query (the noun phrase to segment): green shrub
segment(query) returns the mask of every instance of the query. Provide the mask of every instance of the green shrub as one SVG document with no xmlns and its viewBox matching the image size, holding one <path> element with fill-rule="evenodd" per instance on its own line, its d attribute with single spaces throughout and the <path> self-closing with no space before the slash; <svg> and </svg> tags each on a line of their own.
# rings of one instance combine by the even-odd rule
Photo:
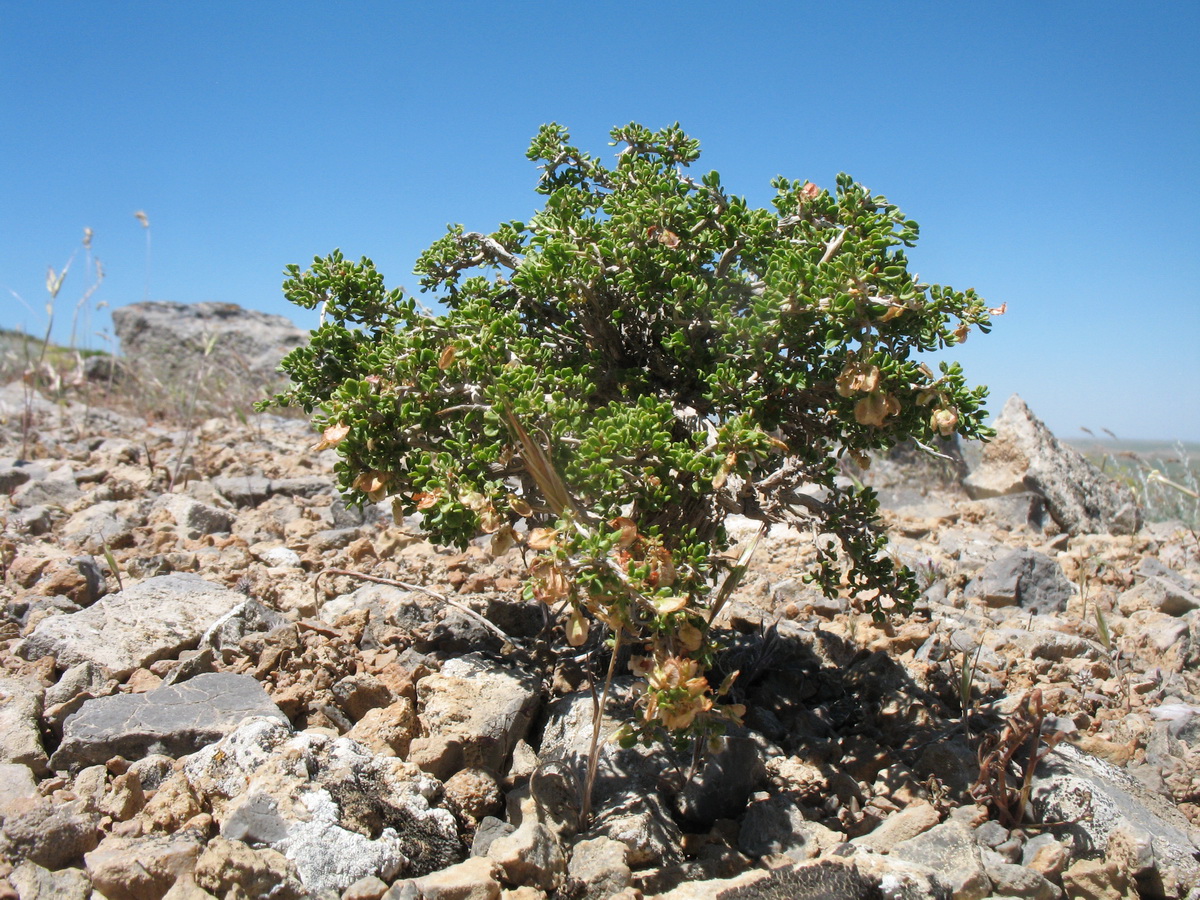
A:
<svg viewBox="0 0 1200 900">
<path fill-rule="evenodd" d="M 982 435 L 984 389 L 968 389 L 957 364 L 932 372 L 916 355 L 963 341 L 970 327 L 988 331 L 990 311 L 975 293 L 920 283 L 909 273 L 903 247 L 913 246 L 919 230 L 897 207 L 841 174 L 834 192 L 779 177 L 772 209 L 756 209 L 723 189 L 716 172 L 694 180 L 685 171 L 699 157 L 698 144 L 674 126 L 655 133 L 633 123 L 610 134 L 621 150 L 612 168 L 576 148 L 559 125 L 543 126 L 527 154 L 543 170 L 537 188 L 546 202 L 528 223 L 512 221 L 485 235 L 454 226 L 417 261 L 422 290 L 435 292 L 448 311 L 435 315 L 399 290 L 388 291 L 371 261 L 349 262 L 337 250 L 305 271 L 288 266 L 285 296 L 324 316 L 310 343 L 282 363 L 294 386 L 274 399 L 314 414 L 323 447 L 337 446 L 339 485 L 357 502 L 391 497 L 396 517 L 420 513 L 433 542 L 461 547 L 484 534 L 498 552 L 520 543 L 528 554 L 526 593 L 559 613 L 568 643 L 581 647 L 599 628 L 617 648 L 631 647 L 634 672 L 645 677 L 639 718 L 623 739 L 705 736 L 740 714 L 706 678 L 716 650 L 709 627 L 747 560 L 727 558 L 726 518 L 735 512 L 764 523 L 787 522 L 813 533 L 819 557 L 811 579 L 827 593 L 848 592 L 875 615 L 908 608 L 919 592 L 913 578 L 886 554 L 873 494 L 838 476 L 841 457 L 866 465 L 867 453 L 909 438 Z"/>
</svg>

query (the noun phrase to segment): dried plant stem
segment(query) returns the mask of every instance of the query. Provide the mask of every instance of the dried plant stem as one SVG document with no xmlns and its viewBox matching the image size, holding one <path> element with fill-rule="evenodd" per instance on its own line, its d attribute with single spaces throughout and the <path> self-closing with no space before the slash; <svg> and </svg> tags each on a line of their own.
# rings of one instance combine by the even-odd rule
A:
<svg viewBox="0 0 1200 900">
<path fill-rule="evenodd" d="M 584 829 L 588 826 L 592 811 L 592 795 L 598 771 L 600 744 L 600 738 L 605 710 L 607 706 L 618 657 L 621 649 L 623 630 L 619 626 L 614 635 L 614 643 L 601 694 L 597 703 L 594 684 L 593 688 L 593 723 L 581 809 L 581 824 Z"/>
<path fill-rule="evenodd" d="M 452 607 L 476 621 L 502 640 L 521 648 L 521 642 L 506 633 L 496 625 L 474 610 L 442 593 L 420 585 L 339 568 L 325 568 L 314 579 L 314 594 L 319 593 L 320 579 L 326 575 L 341 575 L 380 584 L 398 587 L 402 589 L 423 593 Z"/>
</svg>

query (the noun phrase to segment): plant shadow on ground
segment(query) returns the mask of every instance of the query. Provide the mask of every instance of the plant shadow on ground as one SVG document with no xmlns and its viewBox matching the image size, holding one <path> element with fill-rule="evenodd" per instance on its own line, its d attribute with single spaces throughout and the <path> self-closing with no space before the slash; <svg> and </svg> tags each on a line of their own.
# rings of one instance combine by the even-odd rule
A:
<svg viewBox="0 0 1200 900">
<path fill-rule="evenodd" d="M 738 671 L 729 699 L 746 706 L 745 727 L 732 726 L 727 734 L 758 746 L 757 760 L 734 759 L 732 769 L 759 767 L 762 775 L 751 785 L 747 771 L 716 770 L 717 779 L 743 783 L 751 789 L 793 794 L 806 818 L 853 836 L 869 832 L 886 813 L 867 807 L 873 791 L 863 789 L 883 779 L 889 791 L 903 787 L 932 802 L 953 805 L 975 803 L 969 792 L 980 771 L 975 749 L 962 726 L 952 674 L 940 666 L 930 675 L 930 688 L 920 686 L 897 660 L 882 650 L 871 651 L 820 627 L 802 627 L 788 620 L 765 627 L 739 621 L 742 629 L 722 628 L 714 678 Z M 719 761 L 721 753 L 703 755 L 688 748 L 644 747 L 621 749 L 611 742 L 605 747 L 595 787 L 597 824 L 602 831 L 606 818 L 625 811 L 632 800 L 654 791 L 683 833 L 706 833 L 720 817 L 736 818 L 742 810 L 729 810 L 721 816 L 697 816 L 680 803 L 691 776 L 705 782 L 705 767 Z M 579 790 L 586 765 L 585 752 L 543 757 L 541 793 Z M 773 777 L 767 764 L 772 758 L 795 759 L 820 775 L 819 783 L 802 787 Z M 606 732 L 634 714 L 630 679 L 619 680 L 605 717 Z M 999 717 L 974 715 L 975 736 L 996 729 Z M 598 672 L 607 667 L 607 653 L 592 662 Z M 546 712 L 535 725 L 535 735 L 546 725 Z"/>
</svg>

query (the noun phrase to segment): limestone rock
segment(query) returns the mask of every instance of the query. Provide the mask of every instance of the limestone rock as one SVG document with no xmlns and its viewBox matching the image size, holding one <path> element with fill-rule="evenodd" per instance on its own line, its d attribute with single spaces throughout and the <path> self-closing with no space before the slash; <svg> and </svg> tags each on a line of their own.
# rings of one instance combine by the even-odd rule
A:
<svg viewBox="0 0 1200 900">
<path fill-rule="evenodd" d="M 40 686 L 25 680 L 10 678 L 0 678 L 0 762 L 26 765 L 36 774 L 45 774 L 47 770 L 47 756 L 42 744 L 39 718 L 42 711 L 43 694 Z"/>
<path fill-rule="evenodd" d="M 853 844 L 875 852 L 889 852 L 896 844 L 916 837 L 937 825 L 940 817 L 935 807 L 928 803 L 915 803 L 883 820 L 881 824 L 868 834 L 851 839 Z"/>
<path fill-rule="evenodd" d="M 55 870 L 78 861 L 100 842 L 100 815 L 71 806 L 55 805 L 40 799 L 36 801 L 26 801 L 25 809 L 11 810 L 0 831 L 0 851 L 14 861 L 27 859 L 48 869 Z"/>
<path fill-rule="evenodd" d="M 26 859 L 9 874 L 8 879 L 16 890 L 20 900 L 88 900 L 92 893 L 92 885 L 86 873 L 80 869 L 68 868 L 53 872 Z"/>
<path fill-rule="evenodd" d="M 582 885 L 581 900 L 604 900 L 629 887 L 632 882 L 632 874 L 627 862 L 629 849 L 625 844 L 603 837 L 580 841 L 572 847 L 568 869 L 568 874 L 572 881 Z"/>
<path fill-rule="evenodd" d="M 995 422 L 997 437 L 984 447 L 981 463 L 963 482 L 973 500 L 1033 490 L 1045 499 L 1048 512 L 1061 529 L 1072 534 L 1095 533 L 1125 534 L 1137 531 L 1141 523 L 1141 513 L 1131 492 L 1101 473 L 1077 451 L 1059 441 L 1031 411 L 1019 396 L 1013 394 Z"/>
<path fill-rule="evenodd" d="M 307 896 L 299 880 L 295 866 L 281 854 L 268 848 L 255 850 L 243 843 L 217 836 L 209 842 L 195 863 L 194 878 L 197 885 L 217 897 L 225 897 L 232 888 L 238 887 L 245 897 L 269 897 L 273 900 L 300 900 Z"/>
<path fill-rule="evenodd" d="M 27 765 L 15 763 L 0 763 L 0 819 L 2 819 L 10 805 L 17 801 L 37 796 L 37 787 L 32 771 Z"/>
<path fill-rule="evenodd" d="M 491 860 L 483 857 L 475 857 L 412 881 L 400 881 L 395 883 L 384 896 L 382 900 L 408 900 L 415 897 L 424 900 L 500 900 L 502 893 L 500 879 L 502 872 L 499 866 Z"/>
<path fill-rule="evenodd" d="M 494 841 L 489 848 L 487 856 L 503 869 L 505 880 L 514 885 L 529 885 L 549 892 L 554 890 L 564 879 L 567 869 L 566 859 L 553 832 L 539 822 L 527 820 L 515 831 Z"/>
<path fill-rule="evenodd" d="M 116 678 L 123 679 L 136 669 L 195 647 L 208 625 L 244 601 L 243 595 L 193 575 L 173 574 L 153 578 L 115 594 L 108 595 L 87 609 L 68 615 L 56 616 L 42 621 L 31 634 L 14 648 L 17 654 L 26 659 L 54 656 L 59 666 L 65 668 L 88 660 L 104 667 Z"/>
<path fill-rule="evenodd" d="M 302 882 L 310 891 L 342 890 L 361 878 L 375 876 L 389 881 L 398 875 L 421 876 L 459 860 L 463 852 L 452 813 L 435 804 L 442 786 L 410 764 L 395 758 L 374 756 L 353 741 L 310 732 L 295 734 L 277 720 L 249 719 L 231 734 L 187 758 L 181 771 L 196 795 L 208 798 L 213 817 L 225 837 L 267 846 L 294 862 Z"/>
<path fill-rule="evenodd" d="M 299 329 L 286 317 L 249 310 L 230 303 L 208 302 L 189 304 L 160 301 L 128 304 L 112 310 L 113 326 L 125 358 L 146 366 L 165 380 L 194 381 L 201 366 L 244 372 L 259 377 L 273 376 L 283 356 L 307 342 L 308 333 Z"/>
<path fill-rule="evenodd" d="M 178 879 L 191 873 L 201 852 L 201 844 L 197 835 L 186 831 L 172 836 L 145 836 L 132 838 L 110 835 L 85 857 L 89 875 L 96 890 L 109 900 L 152 900 L 163 897 Z"/>
<path fill-rule="evenodd" d="M 455 742 L 460 749 L 458 759 L 438 766 L 435 774 L 445 778 L 464 765 L 502 771 L 516 743 L 525 737 L 539 704 L 539 687 L 535 680 L 508 667 L 498 665 L 476 654 L 469 655 L 448 660 L 440 671 L 421 680 L 418 685 L 418 695 L 421 702 L 420 717 L 428 733 L 428 740 L 435 742 Z"/>
</svg>

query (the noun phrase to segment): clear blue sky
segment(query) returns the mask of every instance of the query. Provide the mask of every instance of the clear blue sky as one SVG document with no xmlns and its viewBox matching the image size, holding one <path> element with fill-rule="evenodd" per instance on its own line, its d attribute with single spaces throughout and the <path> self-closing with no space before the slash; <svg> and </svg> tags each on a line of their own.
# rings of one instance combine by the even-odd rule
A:
<svg viewBox="0 0 1200 900">
<path fill-rule="evenodd" d="M 976 334 L 957 353 L 973 382 L 990 384 L 995 410 L 1015 391 L 1064 438 L 1107 427 L 1123 438 L 1200 440 L 1200 211 L 1200 3 L 631 3 L 169 2 L 0 2 L 0 326 L 45 329 L 45 267 L 61 268 L 88 226 L 108 275 L 91 301 L 116 306 L 144 299 L 147 279 L 146 235 L 132 213 L 144 209 L 150 221 L 149 299 L 228 301 L 314 323 L 280 297 L 281 269 L 339 247 L 349 256 L 370 255 L 393 285 L 416 286 L 411 270 L 417 254 L 453 221 L 481 230 L 533 212 L 536 171 L 523 154 L 539 124 L 558 120 L 585 148 L 605 153 L 609 128 L 635 120 L 656 128 L 678 120 L 704 147 L 699 170 L 718 169 L 729 189 L 765 206 L 777 173 L 830 186 L 842 170 L 892 199 L 922 225 L 922 242 L 910 255 L 922 279 L 978 289 L 992 305 L 1009 304 L 990 337 Z M 58 298 L 59 339 L 67 339 L 71 309 L 86 287 L 80 255 Z M 90 321 L 92 332 L 110 327 L 103 310 Z"/>
</svg>

